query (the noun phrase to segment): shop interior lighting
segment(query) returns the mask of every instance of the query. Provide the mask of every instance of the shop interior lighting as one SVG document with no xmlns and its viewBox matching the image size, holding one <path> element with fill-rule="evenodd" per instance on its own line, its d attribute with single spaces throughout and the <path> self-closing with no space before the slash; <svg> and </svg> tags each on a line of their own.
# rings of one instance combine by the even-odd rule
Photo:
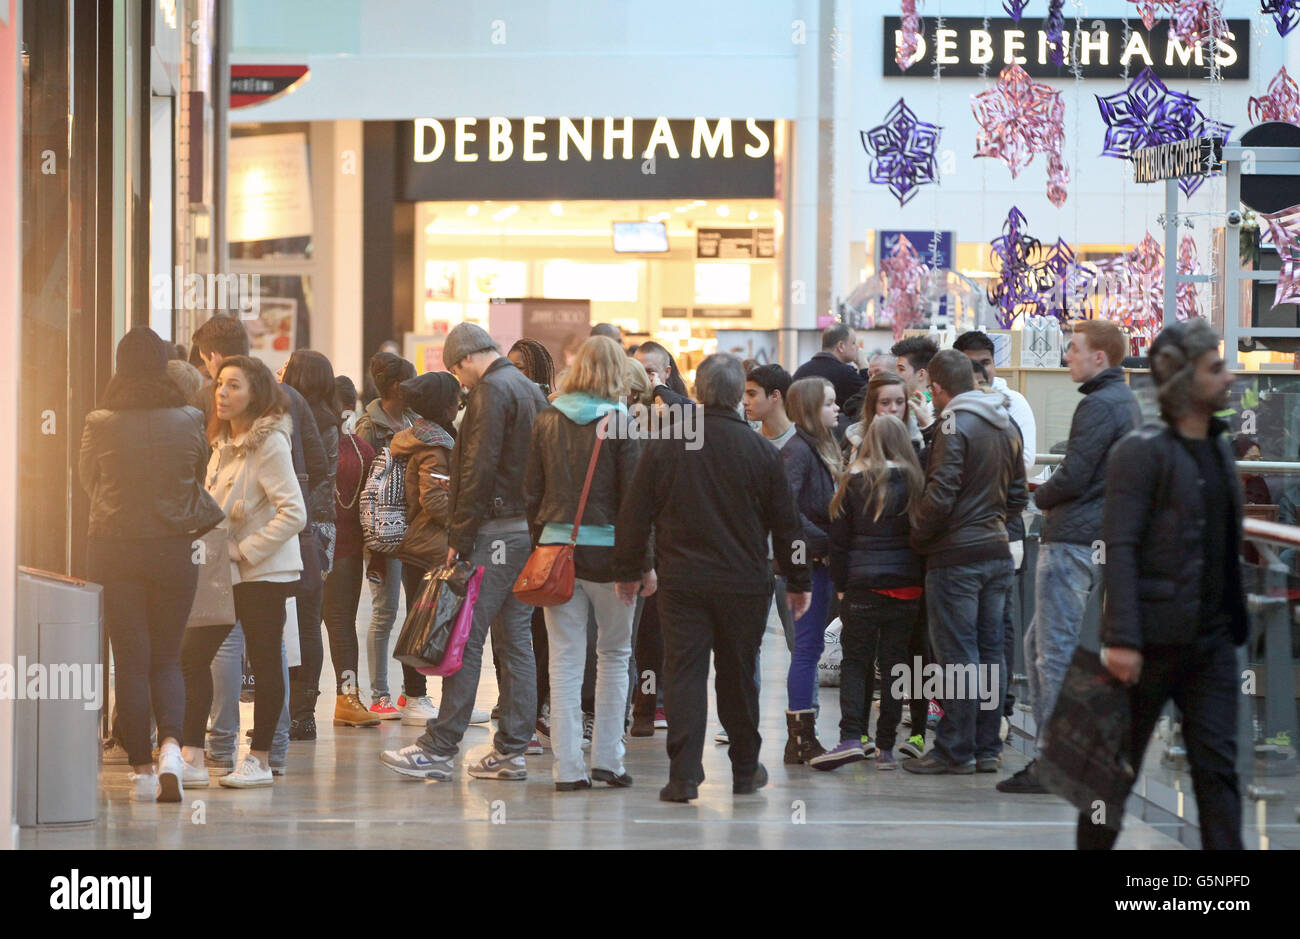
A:
<svg viewBox="0 0 1300 939">
<path fill-rule="evenodd" d="M 689 210 L 689 206 L 677 206 L 674 211 L 677 213 L 684 213 Z"/>
<path fill-rule="evenodd" d="M 550 206 L 550 211 L 552 215 L 558 217 L 563 215 L 564 211 L 563 205 L 558 202 L 553 202 Z"/>
<path fill-rule="evenodd" d="M 725 217 L 729 216 L 730 212 L 728 205 L 720 205 L 716 207 L 717 214 L 721 217 Z"/>
<path fill-rule="evenodd" d="M 518 212 L 520 207 L 516 204 L 504 208 L 500 210 L 493 215 L 493 219 L 497 222 L 504 222 Z"/>
<path fill-rule="evenodd" d="M 479 206 L 476 204 L 471 204 L 467 206 L 465 211 L 467 216 L 476 216 L 479 212 Z"/>
<path fill-rule="evenodd" d="M 757 210 L 750 210 L 746 218 L 750 221 L 754 221 L 758 219 L 759 214 Z"/>
</svg>

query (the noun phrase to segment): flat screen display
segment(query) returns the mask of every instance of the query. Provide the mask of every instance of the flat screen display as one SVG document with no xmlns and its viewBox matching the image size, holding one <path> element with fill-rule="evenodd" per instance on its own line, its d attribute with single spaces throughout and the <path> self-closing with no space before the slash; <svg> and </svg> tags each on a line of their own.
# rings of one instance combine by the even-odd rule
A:
<svg viewBox="0 0 1300 939">
<path fill-rule="evenodd" d="M 669 247 L 666 223 L 642 221 L 634 222 L 622 222 L 614 221 L 613 226 L 613 245 L 615 253 L 664 253 L 669 251 Z"/>
</svg>

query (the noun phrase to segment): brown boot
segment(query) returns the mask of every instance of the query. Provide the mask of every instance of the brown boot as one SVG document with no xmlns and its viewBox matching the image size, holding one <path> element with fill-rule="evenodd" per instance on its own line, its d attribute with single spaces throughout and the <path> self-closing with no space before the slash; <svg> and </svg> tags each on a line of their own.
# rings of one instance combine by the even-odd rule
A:
<svg viewBox="0 0 1300 939">
<path fill-rule="evenodd" d="M 334 726 L 346 726 L 359 727 L 376 725 L 380 723 L 380 717 L 370 712 L 360 701 L 358 695 L 355 691 L 345 695 L 337 695 L 334 716 Z"/>
<path fill-rule="evenodd" d="M 786 711 L 788 736 L 784 754 L 784 764 L 799 764 L 806 763 L 811 759 L 826 752 L 816 739 L 815 730 L 815 712 L 810 709 L 797 711 Z"/>
</svg>

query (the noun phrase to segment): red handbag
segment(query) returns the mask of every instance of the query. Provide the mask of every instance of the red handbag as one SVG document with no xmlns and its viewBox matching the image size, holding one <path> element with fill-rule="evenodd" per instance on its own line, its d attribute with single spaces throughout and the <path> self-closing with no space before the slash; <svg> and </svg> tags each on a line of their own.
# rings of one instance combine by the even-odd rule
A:
<svg viewBox="0 0 1300 939">
<path fill-rule="evenodd" d="M 602 442 L 609 419 L 607 414 L 597 428 L 596 441 L 590 460 L 569 542 L 564 544 L 539 545 L 534 549 L 513 587 L 513 593 L 520 602 L 530 605 L 543 607 L 563 604 L 572 598 L 575 581 L 574 555 L 577 538 Z"/>
</svg>

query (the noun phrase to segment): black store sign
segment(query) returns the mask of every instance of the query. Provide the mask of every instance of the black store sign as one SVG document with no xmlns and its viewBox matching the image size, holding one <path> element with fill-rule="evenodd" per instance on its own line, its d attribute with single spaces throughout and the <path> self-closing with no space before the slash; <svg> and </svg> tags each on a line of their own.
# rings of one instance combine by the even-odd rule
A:
<svg viewBox="0 0 1300 939">
<path fill-rule="evenodd" d="M 1083 78 L 1134 78 L 1148 65 L 1160 78 L 1207 78 L 1211 58 L 1208 47 L 1186 47 L 1170 36 L 1168 19 L 1163 19 L 1149 32 L 1137 17 L 1131 19 L 1086 17 L 1078 21 L 1066 17 L 1063 43 L 1068 49 L 1066 65 L 1054 65 L 1042 18 L 1025 17 L 1021 19 L 961 17 L 943 18 L 941 32 L 937 16 L 923 17 L 920 33 L 922 57 L 903 72 L 895 61 L 896 41 L 901 34 L 901 17 L 884 17 L 883 76 L 933 78 L 937 67 L 945 77 L 996 76 L 1015 59 L 1033 78 L 1072 77 L 1071 62 L 1080 62 Z M 1229 81 L 1249 79 L 1250 21 L 1243 19 L 1230 19 L 1228 37 L 1220 41 L 1217 54 L 1221 77 Z"/>
<path fill-rule="evenodd" d="M 1220 170 L 1222 165 L 1222 140 L 1213 138 L 1194 138 L 1137 150 L 1131 155 L 1135 183 L 1149 183 L 1192 176 L 1208 176 Z"/>
<path fill-rule="evenodd" d="M 697 259 L 754 259 L 775 257 L 775 237 L 774 228 L 698 228 L 697 233 Z"/>
<path fill-rule="evenodd" d="M 505 119 L 499 118 L 424 119 L 397 123 L 398 199 L 406 201 L 525 200 L 712 198 L 773 198 L 775 190 L 774 121 L 749 119 L 690 119 L 599 117 Z"/>
</svg>

